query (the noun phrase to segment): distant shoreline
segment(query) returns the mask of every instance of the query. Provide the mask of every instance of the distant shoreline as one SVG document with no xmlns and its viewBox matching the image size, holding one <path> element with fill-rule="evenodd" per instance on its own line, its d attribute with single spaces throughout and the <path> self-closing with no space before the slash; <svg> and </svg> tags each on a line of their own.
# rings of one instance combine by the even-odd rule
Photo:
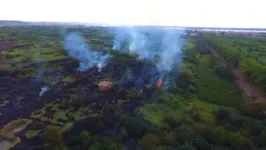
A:
<svg viewBox="0 0 266 150">
<path fill-rule="evenodd" d="M 111 25 L 103 23 L 96 23 L 70 22 L 53 22 L 35 21 L 37 22 L 32 21 L 28 21 L 10 20 L 0 20 L 0 26 L 10 26 L 37 25 L 71 25 L 75 26 L 79 25 L 84 26 L 90 26 L 109 27 L 128 27 L 132 26 L 137 27 L 151 27 L 160 28 L 179 29 L 193 30 L 208 31 L 228 31 L 247 32 L 266 32 L 266 28 L 239 28 L 221 27 L 195 27 L 177 26 L 167 26 L 149 25 Z"/>
</svg>

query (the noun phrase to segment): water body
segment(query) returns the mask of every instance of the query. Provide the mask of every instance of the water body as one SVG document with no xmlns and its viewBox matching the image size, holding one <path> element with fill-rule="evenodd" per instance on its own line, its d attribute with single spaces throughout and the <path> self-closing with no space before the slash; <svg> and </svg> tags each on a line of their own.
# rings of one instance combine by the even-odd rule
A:
<svg viewBox="0 0 266 150">
<path fill-rule="evenodd" d="M 255 33 L 266 33 L 266 30 L 248 30 L 234 29 L 197 29 L 200 31 L 212 31 L 216 32 L 214 31 L 219 32 L 247 32 L 252 33 L 250 32 Z"/>
</svg>

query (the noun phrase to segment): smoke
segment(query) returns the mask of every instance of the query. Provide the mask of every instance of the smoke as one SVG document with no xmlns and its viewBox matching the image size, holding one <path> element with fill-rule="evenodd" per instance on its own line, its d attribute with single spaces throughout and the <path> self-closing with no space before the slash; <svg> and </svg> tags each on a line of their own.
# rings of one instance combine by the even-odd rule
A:
<svg viewBox="0 0 266 150">
<path fill-rule="evenodd" d="M 48 86 L 43 86 L 45 87 L 42 87 L 40 92 L 39 95 L 40 96 L 41 96 L 46 92 L 50 90 Z"/>
<path fill-rule="evenodd" d="M 102 52 L 97 51 L 93 51 L 91 50 L 86 42 L 85 38 L 79 33 L 77 32 L 71 32 L 64 37 L 64 49 L 67 51 L 68 55 L 74 58 L 79 60 L 80 62 L 78 70 L 80 71 L 84 71 L 96 66 L 99 68 L 99 72 L 105 66 L 108 60 L 111 56 L 107 54 L 103 54 Z"/>
<path fill-rule="evenodd" d="M 122 44 L 128 40 L 129 39 L 125 39 L 129 37 L 125 34 L 127 33 L 122 31 L 124 30 L 118 29 L 117 28 L 115 35 L 114 40 L 113 44 L 114 42 L 112 49 L 117 50 L 121 50 Z"/>
<path fill-rule="evenodd" d="M 128 52 L 131 54 L 137 54 L 139 59 L 145 59 L 150 61 L 154 63 L 156 68 L 149 73 L 145 72 L 150 75 L 150 82 L 154 83 L 159 78 L 163 79 L 164 84 L 169 84 L 173 78 L 168 75 L 171 71 L 176 70 L 177 66 L 181 64 L 182 58 L 182 53 L 181 49 L 183 45 L 184 41 L 180 37 L 184 32 L 184 30 L 176 29 L 158 29 L 156 30 L 130 27 L 132 28 L 122 29 L 124 30 L 118 29 L 114 40 L 113 48 L 120 51 L 121 46 L 125 41 L 129 41 Z M 137 80 L 137 85 L 139 85 L 138 83 L 142 83 L 142 77 Z"/>
<path fill-rule="evenodd" d="M 159 53 L 160 58 L 157 64 L 156 65 L 159 71 L 162 72 L 167 72 L 171 71 L 176 63 L 180 63 L 182 58 L 182 53 L 181 49 L 183 45 L 183 40 L 180 39 L 180 37 L 181 33 L 174 30 L 166 30 L 163 35 L 162 37 L 161 50 Z"/>
</svg>

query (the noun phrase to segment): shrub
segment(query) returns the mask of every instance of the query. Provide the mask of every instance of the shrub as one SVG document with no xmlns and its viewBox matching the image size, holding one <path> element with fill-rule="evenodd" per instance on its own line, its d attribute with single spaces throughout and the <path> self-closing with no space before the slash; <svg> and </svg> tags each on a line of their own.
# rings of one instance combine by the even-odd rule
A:
<svg viewBox="0 0 266 150">
<path fill-rule="evenodd" d="M 44 130 L 44 134 L 43 132 L 42 138 L 44 142 L 45 143 L 50 144 L 54 144 L 56 145 L 60 143 L 61 141 L 62 136 L 59 128 L 56 126 L 48 125 L 50 126 L 47 126 Z"/>
<path fill-rule="evenodd" d="M 233 133 L 229 139 L 229 142 L 231 146 L 235 149 L 242 150 L 247 150 L 254 149 L 254 148 L 250 140 L 247 138 L 236 133 Z"/>
<path fill-rule="evenodd" d="M 197 148 L 192 145 L 191 145 L 187 143 L 186 143 L 182 145 L 181 145 L 176 149 L 179 150 L 197 150 Z"/>
<path fill-rule="evenodd" d="M 148 150 L 153 149 L 151 148 L 158 146 L 156 145 L 160 145 L 160 139 L 157 135 L 149 134 L 144 136 L 143 136 L 139 142 L 139 143 L 142 147 L 144 150 Z"/>
<path fill-rule="evenodd" d="M 216 120 L 219 121 L 217 122 L 222 121 L 230 117 L 231 113 L 229 109 L 225 107 L 221 107 L 217 109 L 216 114 Z"/>
<path fill-rule="evenodd" d="M 198 137 L 194 139 L 193 142 L 193 143 L 198 150 L 206 150 L 211 149 L 211 144 L 208 143 L 205 139 L 201 137 Z"/>
<path fill-rule="evenodd" d="M 170 134 L 167 134 L 161 137 L 160 138 L 160 144 L 162 145 L 166 145 L 170 146 L 178 144 L 177 143 L 177 142 L 175 138 L 175 137 Z"/>
<path fill-rule="evenodd" d="M 72 103 L 74 107 L 80 107 L 84 105 L 84 97 L 80 96 L 78 96 L 75 94 L 74 94 L 70 96 L 71 103 Z"/>
<path fill-rule="evenodd" d="M 258 137 L 258 143 L 263 146 L 266 146 L 266 130 L 262 131 L 260 135 Z"/>
<path fill-rule="evenodd" d="M 230 137 L 232 133 L 228 131 L 227 132 L 224 128 L 220 127 L 218 127 L 214 130 L 213 135 L 213 141 L 216 143 L 225 145 L 229 140 Z"/>
<path fill-rule="evenodd" d="M 152 126 L 142 120 L 141 120 L 137 118 L 126 118 L 124 124 L 124 125 L 127 130 L 128 134 L 132 135 L 133 136 L 141 137 L 146 134 L 148 133 L 152 133 L 156 131 Z"/>
<path fill-rule="evenodd" d="M 223 127 L 227 130 L 233 131 L 237 131 L 239 129 L 237 127 L 230 123 L 226 123 Z"/>
<path fill-rule="evenodd" d="M 40 132 L 40 130 L 28 130 L 25 135 L 27 139 L 31 139 L 37 136 Z"/>
<path fill-rule="evenodd" d="M 121 127 L 117 138 L 119 141 L 123 141 L 127 138 L 128 134 L 126 128 L 125 127 Z"/>
<path fill-rule="evenodd" d="M 244 118 L 243 117 L 239 115 L 234 114 L 232 115 L 228 118 L 228 122 L 237 127 L 237 128 L 241 128 L 244 124 Z"/>
</svg>

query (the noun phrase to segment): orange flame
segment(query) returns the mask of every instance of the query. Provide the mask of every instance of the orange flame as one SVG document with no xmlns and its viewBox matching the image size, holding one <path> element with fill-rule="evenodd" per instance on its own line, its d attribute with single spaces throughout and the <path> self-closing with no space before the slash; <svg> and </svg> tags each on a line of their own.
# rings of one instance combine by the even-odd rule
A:
<svg viewBox="0 0 266 150">
<path fill-rule="evenodd" d="M 159 87 L 160 88 L 162 84 L 162 79 L 159 79 L 157 82 L 157 87 Z"/>
</svg>

